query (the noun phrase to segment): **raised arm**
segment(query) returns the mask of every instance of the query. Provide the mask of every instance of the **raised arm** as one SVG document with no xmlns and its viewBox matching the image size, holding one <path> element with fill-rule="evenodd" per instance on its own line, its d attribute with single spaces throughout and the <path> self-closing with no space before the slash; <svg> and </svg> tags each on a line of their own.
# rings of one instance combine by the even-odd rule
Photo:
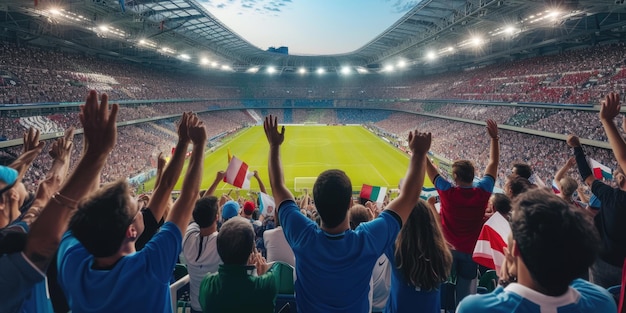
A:
<svg viewBox="0 0 626 313">
<path fill-rule="evenodd" d="M 208 188 L 203 197 L 213 196 L 217 187 L 220 182 L 222 182 L 225 175 L 225 171 L 218 171 L 216 174 L 215 180 L 213 181 L 212 185 Z"/>
<path fill-rule="evenodd" d="M 393 211 L 399 215 L 402 220 L 403 226 L 418 200 L 423 186 L 426 166 L 427 154 L 431 144 L 431 133 L 421 133 L 416 130 L 414 132 L 410 132 L 408 137 L 409 147 L 413 153 L 409 165 L 400 195 L 388 205 L 389 210 Z"/>
<path fill-rule="evenodd" d="M 187 170 L 183 183 L 180 196 L 174 204 L 171 211 L 168 216 L 168 221 L 175 223 L 184 235 L 186 228 L 190 221 L 194 204 L 197 199 L 203 170 L 203 163 L 204 148 L 206 144 L 207 136 L 206 130 L 204 125 L 195 114 L 191 114 L 188 120 L 188 134 L 193 144 L 192 151 Z"/>
<path fill-rule="evenodd" d="M 258 173 L 258 171 L 254 170 L 254 176 L 257 181 L 259 185 L 260 191 L 267 194 L 265 186 L 262 181 Z"/>
<path fill-rule="evenodd" d="M 99 180 L 100 173 L 106 162 L 107 157 L 115 145 L 117 135 L 116 122 L 116 117 L 118 110 L 118 104 L 113 104 L 111 110 L 108 109 L 108 96 L 103 93 L 99 104 L 97 91 L 91 90 L 85 104 L 81 106 L 79 117 L 84 129 L 84 144 L 87 145 L 85 152 L 73 172 L 59 191 L 53 195 L 46 205 L 40 216 L 32 225 L 28 237 L 24 253 L 36 266 L 44 271 L 57 250 L 63 234 L 66 230 L 70 218 L 77 207 L 78 201 L 86 196 L 91 190 L 93 184 Z"/>
<path fill-rule="evenodd" d="M 157 188 L 161 180 L 163 172 L 167 163 L 167 162 L 164 155 L 163 156 L 163 152 L 160 152 L 157 158 L 157 165 L 155 183 L 155 189 Z"/>
<path fill-rule="evenodd" d="M 53 158 L 53 163 L 44 180 L 38 186 L 33 203 L 29 209 L 24 215 L 22 220 L 28 224 L 32 223 L 39 215 L 41 211 L 55 192 L 57 192 L 66 178 L 69 168 L 73 144 L 74 128 L 72 127 L 66 130 L 64 137 L 58 138 L 52 145 L 49 154 Z"/>
<path fill-rule="evenodd" d="M 567 139 L 567 143 L 570 147 L 574 148 L 575 160 L 579 170 L 582 179 L 587 185 L 591 187 L 595 178 L 591 169 L 589 166 L 583 150 L 578 137 L 574 135 L 569 135 Z"/>
<path fill-rule="evenodd" d="M 491 175 L 494 179 L 497 178 L 497 172 L 499 161 L 499 140 L 498 127 L 495 121 L 490 119 L 486 121 L 487 126 L 486 126 L 488 134 L 490 137 L 490 158 L 485 170 L 485 175 Z"/>
<path fill-rule="evenodd" d="M 561 189 L 560 180 L 564 178 L 571 167 L 572 168 L 575 164 L 576 166 L 576 161 L 575 157 L 570 157 L 566 163 L 559 169 L 555 175 L 554 180 L 556 183 L 558 188 Z"/>
<path fill-rule="evenodd" d="M 438 169 L 435 167 L 431 160 L 427 157 L 426 160 L 426 172 L 429 178 L 434 185 L 434 183 L 435 177 L 440 174 Z"/>
<path fill-rule="evenodd" d="M 607 136 L 610 145 L 617 161 L 619 165 L 622 169 L 626 169 L 626 143 L 620 135 L 617 127 L 614 122 L 614 119 L 620 112 L 621 107 L 619 94 L 615 93 L 611 93 L 604 98 L 606 99 L 602 101 L 599 116 L 602 124 Z"/>
<path fill-rule="evenodd" d="M 32 164 L 36 158 L 42 151 L 46 143 L 39 141 L 40 131 L 30 127 L 28 131 L 24 133 L 23 138 L 23 151 L 21 155 L 14 161 L 9 165 L 11 167 L 18 171 L 18 181 L 21 181 L 25 174 Z"/>
<path fill-rule="evenodd" d="M 280 156 L 280 146 L 284 140 L 285 128 L 283 125 L 280 132 L 278 130 L 277 118 L 271 115 L 265 118 L 264 125 L 264 130 L 270 146 L 269 155 L 269 160 L 268 164 L 270 184 L 277 208 L 285 200 L 294 200 L 293 196 L 286 186 L 284 180 L 284 176 Z"/>
<path fill-rule="evenodd" d="M 191 113 L 184 112 L 178 126 L 178 141 L 173 155 L 170 161 L 166 166 L 150 199 L 148 207 L 157 222 L 161 220 L 165 212 L 173 189 L 180 176 L 184 162 L 185 156 L 190 139 L 187 132 L 188 130 L 188 124 Z"/>
</svg>

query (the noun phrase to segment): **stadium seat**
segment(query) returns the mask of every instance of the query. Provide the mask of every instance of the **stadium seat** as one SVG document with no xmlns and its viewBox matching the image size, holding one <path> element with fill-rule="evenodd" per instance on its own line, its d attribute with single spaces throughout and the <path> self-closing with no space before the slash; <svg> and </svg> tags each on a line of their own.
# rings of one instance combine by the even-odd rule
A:
<svg viewBox="0 0 626 313">
<path fill-rule="evenodd" d="M 275 313 L 293 313 L 297 312 L 294 291 L 294 268 L 290 265 L 284 262 L 276 261 L 274 266 L 277 268 L 273 269 L 277 276 L 277 288 L 278 292 L 275 304 Z"/>
<path fill-rule="evenodd" d="M 480 278 L 478 284 L 478 292 L 479 294 L 492 292 L 497 286 L 498 278 L 497 274 L 495 270 L 487 270 Z"/>
</svg>

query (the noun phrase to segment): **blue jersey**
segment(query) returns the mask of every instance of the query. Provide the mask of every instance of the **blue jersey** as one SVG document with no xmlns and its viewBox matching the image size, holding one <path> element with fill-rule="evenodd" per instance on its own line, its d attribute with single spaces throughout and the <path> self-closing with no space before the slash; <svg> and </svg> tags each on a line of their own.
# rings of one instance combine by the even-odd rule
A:
<svg viewBox="0 0 626 313">
<path fill-rule="evenodd" d="M 172 308 L 169 289 L 170 279 L 179 254 L 181 250 L 182 238 L 181 232 L 174 223 L 166 222 L 141 251 L 122 257 L 111 270 L 98 270 L 92 268 L 94 258 L 69 232 L 65 234 L 58 251 L 58 281 L 66 295 L 72 312 L 78 313 L 87 312 L 156 312 L 171 313 Z"/>
<path fill-rule="evenodd" d="M 439 313 L 441 309 L 439 289 L 423 291 L 409 283 L 406 280 L 396 265 L 394 254 L 395 249 L 394 246 L 389 246 L 385 253 L 391 265 L 392 270 L 391 277 L 391 285 L 390 294 L 385 309 L 384 313 L 407 312 L 416 312 L 416 308 L 419 308 L 419 312 L 424 313 Z"/>
<path fill-rule="evenodd" d="M 489 312 L 496 313 L 541 313 L 545 312 L 566 313 L 574 313 L 617 312 L 615 302 L 610 294 L 603 288 L 581 279 L 577 279 L 572 282 L 569 289 L 564 295 L 556 297 L 547 296 L 540 293 L 529 288 L 516 283 L 511 284 L 505 288 L 499 287 L 491 293 L 482 295 L 472 295 L 465 298 L 461 301 L 457 309 L 457 313 Z"/>
<path fill-rule="evenodd" d="M 329 234 L 323 231 L 312 221 L 303 215 L 294 201 L 289 200 L 281 203 L 278 213 L 287 240 L 294 252 L 296 259 L 296 268 L 297 280 L 295 284 L 296 298 L 298 312 L 370 312 L 368 296 L 373 267 L 378 258 L 384 251 L 388 247 L 394 243 L 401 226 L 401 221 L 398 215 L 394 212 L 387 210 L 381 213 L 379 217 L 367 223 L 362 223 L 355 231 L 347 230 L 340 234 Z"/>
</svg>

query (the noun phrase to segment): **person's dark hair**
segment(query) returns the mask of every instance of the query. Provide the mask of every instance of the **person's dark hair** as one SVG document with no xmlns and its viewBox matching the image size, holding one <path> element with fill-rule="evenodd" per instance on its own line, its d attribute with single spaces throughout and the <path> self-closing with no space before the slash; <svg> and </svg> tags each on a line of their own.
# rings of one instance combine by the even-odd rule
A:
<svg viewBox="0 0 626 313">
<path fill-rule="evenodd" d="M 532 185 L 529 180 L 523 177 L 512 174 L 507 177 L 507 181 L 505 184 L 505 192 L 508 192 L 507 196 L 509 196 L 511 200 L 515 200 L 515 198 L 524 193 L 532 189 Z"/>
<path fill-rule="evenodd" d="M 356 229 L 361 223 L 367 222 L 371 220 L 372 218 L 371 214 L 369 210 L 369 209 L 362 205 L 358 204 L 359 205 L 354 205 L 350 208 L 349 212 L 350 226 L 352 230 Z"/>
<path fill-rule="evenodd" d="M 535 189 L 522 194 L 514 204 L 511 227 L 513 236 L 520 254 L 533 279 L 545 290 L 545 294 L 551 296 L 559 296 L 566 292 L 571 281 L 584 274 L 595 260 L 598 253 L 599 241 L 599 236 L 590 218 L 583 212 L 572 207 L 565 201 L 549 191 L 541 189 Z"/>
<path fill-rule="evenodd" d="M 505 217 L 508 216 L 511 211 L 511 202 L 510 198 L 506 195 L 501 193 L 495 193 L 491 196 L 493 196 L 493 206 L 495 210 Z"/>
<path fill-rule="evenodd" d="M 412 211 L 397 237 L 395 244 L 395 258 L 396 266 L 402 274 L 405 280 L 414 286 L 419 287 L 423 290 L 431 290 L 439 288 L 439 285 L 446 280 L 450 272 L 452 264 L 452 256 L 444 238 L 439 222 L 432 210 L 425 201 L 420 199 Z"/>
<path fill-rule="evenodd" d="M 95 192 L 88 198 L 80 203 L 77 211 L 70 220 L 69 228 L 77 240 L 84 246 L 87 251 L 95 257 L 106 257 L 111 256 L 119 250 L 124 240 L 127 229 L 132 222 L 137 212 L 129 212 L 129 187 L 126 181 L 122 179 L 108 184 L 104 186 Z"/>
<path fill-rule="evenodd" d="M 313 189 L 313 194 L 315 205 L 321 219 L 323 225 L 329 228 L 336 227 L 344 221 L 349 208 L 352 202 L 352 187 L 351 182 L 347 175 L 342 170 L 327 170 L 320 174 L 315 182 Z"/>
<path fill-rule="evenodd" d="M 516 174 L 521 177 L 528 179 L 532 176 L 532 169 L 529 164 L 521 163 L 514 163 L 511 167 L 515 170 L 515 174 Z"/>
<path fill-rule="evenodd" d="M 218 202 L 218 198 L 214 196 L 209 196 L 200 199 L 196 201 L 194 209 L 192 214 L 194 221 L 198 224 L 200 228 L 205 228 L 211 226 L 217 219 L 217 215 L 219 207 Z"/>
<path fill-rule="evenodd" d="M 253 250 L 255 235 L 253 227 L 249 220 L 242 217 L 237 216 L 228 220 L 222 225 L 217 237 L 217 241 L 216 241 L 218 253 L 224 264 L 241 265 L 245 265 L 248 261 L 248 259 Z"/>
<path fill-rule="evenodd" d="M 468 160 L 456 160 L 452 165 L 452 174 L 457 176 L 455 177 L 462 182 L 467 183 L 472 183 L 475 176 L 475 170 L 474 166 L 472 162 Z"/>
</svg>

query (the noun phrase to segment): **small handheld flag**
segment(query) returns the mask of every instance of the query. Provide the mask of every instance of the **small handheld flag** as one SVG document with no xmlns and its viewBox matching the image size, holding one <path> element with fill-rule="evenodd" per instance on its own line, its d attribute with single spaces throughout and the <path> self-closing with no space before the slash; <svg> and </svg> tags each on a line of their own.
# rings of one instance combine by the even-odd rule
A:
<svg viewBox="0 0 626 313">
<path fill-rule="evenodd" d="M 378 202 L 382 203 L 384 200 L 386 194 L 387 188 L 385 187 L 373 186 L 365 184 L 363 184 L 362 187 L 360 194 L 360 197 L 363 198 L 376 202 Z"/>
<path fill-rule="evenodd" d="M 589 158 L 590 165 L 592 169 L 594 177 L 599 180 L 603 178 L 609 180 L 613 178 L 611 169 L 592 158 Z"/>
<path fill-rule="evenodd" d="M 228 166 L 226 173 L 224 177 L 224 181 L 236 187 L 243 189 L 250 189 L 250 179 L 255 173 L 248 171 L 248 165 L 244 162 L 233 156 Z"/>
</svg>

